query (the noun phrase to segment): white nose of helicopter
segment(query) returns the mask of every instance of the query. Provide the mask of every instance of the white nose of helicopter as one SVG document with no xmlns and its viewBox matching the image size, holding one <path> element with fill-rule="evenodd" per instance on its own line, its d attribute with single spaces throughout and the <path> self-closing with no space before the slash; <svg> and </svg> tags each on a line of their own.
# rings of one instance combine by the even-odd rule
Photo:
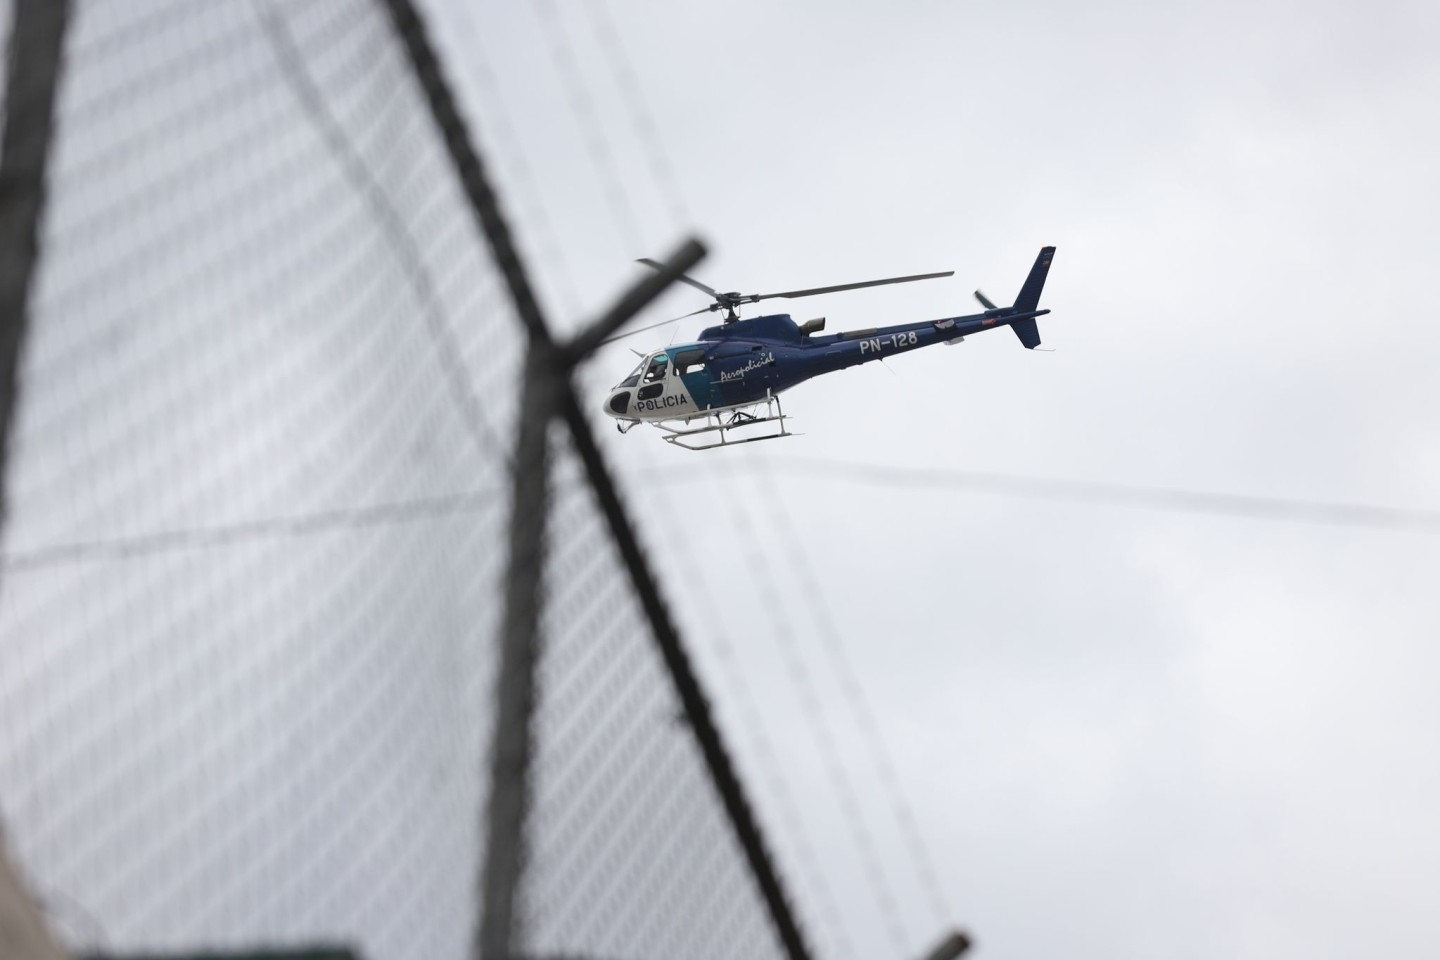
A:
<svg viewBox="0 0 1440 960">
<path fill-rule="evenodd" d="M 612 388 L 611 395 L 602 403 L 602 410 L 607 415 L 619 419 L 633 419 L 628 413 L 631 397 L 631 391 L 627 388 L 618 388 Z"/>
</svg>

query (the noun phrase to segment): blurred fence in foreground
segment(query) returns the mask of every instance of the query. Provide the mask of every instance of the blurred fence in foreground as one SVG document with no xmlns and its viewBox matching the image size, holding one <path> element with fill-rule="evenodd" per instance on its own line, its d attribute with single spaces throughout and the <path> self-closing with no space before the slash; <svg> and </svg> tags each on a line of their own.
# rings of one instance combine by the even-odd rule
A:
<svg viewBox="0 0 1440 960">
<path fill-rule="evenodd" d="M 7 106 L 3 258 L 23 267 L 25 212 L 41 179 L 24 169 L 24 144 L 48 143 L 36 265 L 0 318 L 17 351 L 4 399 L 10 413 L 0 594 L 0 819 L 9 855 L 63 944 L 95 956 L 342 944 L 366 958 L 804 956 L 799 932 L 567 381 L 574 355 L 549 343 L 474 156 L 409 0 L 199 3 L 182 0 L 15 0 Z M 38 108 L 31 82 L 46 66 L 30 30 L 69 7 L 54 111 Z M 543 530 L 548 550 L 526 580 L 526 541 Z M 512 516 L 512 501 L 537 507 L 541 524 Z"/>
</svg>

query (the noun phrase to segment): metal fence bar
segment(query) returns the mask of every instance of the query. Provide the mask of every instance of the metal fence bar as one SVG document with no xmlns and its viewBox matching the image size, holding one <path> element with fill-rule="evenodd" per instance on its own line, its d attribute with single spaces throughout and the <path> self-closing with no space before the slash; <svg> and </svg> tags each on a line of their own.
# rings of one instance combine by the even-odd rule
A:
<svg viewBox="0 0 1440 960">
<path fill-rule="evenodd" d="M 475 955 L 483 960 L 509 960 L 515 938 L 515 898 L 523 870 L 525 821 L 528 804 L 537 663 L 540 655 L 539 619 L 543 601 L 544 543 L 549 481 L 548 426 L 575 397 L 568 378 L 575 353 L 532 338 L 527 352 L 517 440 L 512 465 L 512 509 L 509 532 L 509 554 L 504 597 L 505 607 L 496 695 L 496 724 L 492 749 L 491 788 L 485 826 L 488 839 L 482 884 L 482 910 Z M 655 275 L 642 278 L 589 331 L 612 332 L 662 292 L 678 276 L 701 259 L 706 251 L 693 239 L 682 246 Z"/>
<path fill-rule="evenodd" d="M 565 395 L 563 413 L 592 485 L 652 627 L 652 631 L 685 710 L 687 721 L 699 744 L 707 766 L 788 957 L 792 960 L 808 960 L 811 956 L 763 838 L 760 828 L 710 711 L 709 705 L 660 593 L 658 585 L 621 503 L 614 483 L 571 387 Z"/>
<path fill-rule="evenodd" d="M 474 142 L 446 81 L 438 58 L 429 40 L 423 19 L 411 0 L 384 0 L 401 38 L 465 192 L 508 287 L 517 312 L 535 342 L 550 342 L 550 335 L 534 291 L 523 268 L 518 251 Z"/>
<path fill-rule="evenodd" d="M 63 44 L 69 17 L 69 0 L 16 0 L 6 59 L 6 92 L 4 133 L 0 145 L 0 523 L 7 514 L 4 487 L 10 427 L 16 407 L 18 366 L 29 316 L 28 305 L 32 276 L 38 257 L 38 225 L 44 206 L 46 173 Z M 0 944 L 6 956 L 41 958 L 60 955 L 0 848 Z"/>
<path fill-rule="evenodd" d="M 64 40 L 70 12 L 70 0 L 15 0 L 6 60 L 4 140 L 0 140 L 0 524 L 7 514 L 4 484 L 10 431 L 17 399 L 17 372 L 29 316 L 28 302 L 33 272 L 38 259 L 38 227 L 44 206 L 46 173 Z M 62 956 L 0 842 L 0 954 L 20 960 L 43 960 Z"/>
<path fill-rule="evenodd" d="M 472 948 L 473 960 L 509 960 L 514 936 L 515 900 L 522 870 L 524 825 L 531 749 L 530 726 L 534 709 L 534 672 L 539 653 L 537 638 L 543 553 L 544 518 L 547 484 L 547 432 L 554 408 L 557 363 L 549 331 L 484 166 L 444 76 L 418 10 L 410 0 L 385 0 L 474 214 L 530 337 L 522 405 L 512 471 L 512 507 L 501 660 L 497 685 L 496 721 L 491 758 L 491 791 L 484 829 L 488 840 L 479 889 L 481 908 Z"/>
<path fill-rule="evenodd" d="M 6 111 L 3 138 L 0 142 L 0 476 L 3 476 L 9 431 L 15 405 L 17 370 L 28 317 L 28 301 L 33 269 L 38 257 L 38 225 L 44 207 L 46 174 L 63 45 L 70 14 L 70 0 L 15 0 L 11 33 L 7 52 Z M 4 490 L 0 487 L 0 517 L 4 510 Z"/>
<path fill-rule="evenodd" d="M 512 466 L 512 509 L 509 526 L 509 557 L 504 590 L 504 615 L 498 671 L 488 807 L 484 829 L 488 839 L 481 883 L 482 911 L 472 954 L 481 960 L 509 960 L 513 939 L 516 895 L 521 877 L 535 701 L 535 673 L 539 652 L 539 617 L 542 600 L 543 546 L 549 482 L 548 429 L 557 408 L 560 382 L 553 348 L 532 341 L 527 357 L 517 439 Z"/>
<path fill-rule="evenodd" d="M 658 584 L 645 559 L 565 370 L 552 371 L 562 378 L 561 409 L 634 584 L 709 771 L 788 957 L 807 960 L 810 955 L 763 839 L 759 824 L 746 797 L 675 627 L 661 599 Z M 479 156 L 449 90 L 419 14 L 411 0 L 386 0 L 481 228 L 531 336 L 531 363 L 527 367 L 527 397 L 536 363 L 559 361 L 536 298 Z M 516 881 L 521 853 L 518 847 L 504 852 L 509 868 L 487 869 L 484 930 L 477 940 L 477 957 L 490 960 L 508 957 L 514 889 L 502 894 L 499 884 Z M 638 298 L 580 337 L 564 357 L 573 364 L 584 358 L 607 332 L 612 331 L 644 303 Z M 543 492 L 521 490 L 527 482 L 539 487 L 539 478 L 525 476 L 517 445 L 515 485 L 517 514 L 521 511 L 522 496 L 543 498 Z M 494 845 L 519 843 L 517 836 L 501 837 L 491 833 L 488 860 L 495 860 Z M 514 697 L 533 696 L 519 678 L 512 678 Z M 533 671 L 534 647 L 522 656 L 516 651 L 517 665 L 526 662 Z M 535 608 L 526 612 L 533 644 Z M 513 797 L 523 799 L 523 772 Z M 522 434 L 532 414 L 522 410 Z M 512 518 L 512 533 L 527 520 Z M 677 262 L 699 252 L 684 250 Z M 529 733 L 515 731 L 516 745 Z M 512 541 L 513 547 L 525 546 L 529 539 Z M 517 608 L 516 630 L 524 633 Z M 492 907 L 506 912 L 491 919 Z M 507 611 L 507 645 L 512 620 Z M 536 530 L 526 530 L 523 537 L 537 537 Z M 497 750 L 504 734 L 497 730 Z M 492 830 L 502 821 L 491 818 Z M 523 713 L 517 699 L 516 718 Z"/>
<path fill-rule="evenodd" d="M 690 239 L 662 262 L 656 265 L 655 273 L 643 278 L 598 319 L 588 326 L 563 347 L 563 351 L 567 366 L 572 367 L 590 356 L 605 340 L 613 335 L 630 319 L 706 255 L 705 247 L 695 239 Z"/>
<path fill-rule="evenodd" d="M 476 960 L 510 960 L 531 947 L 543 950 L 545 931 L 523 929 L 527 900 L 545 882 L 549 865 L 563 861 L 532 845 L 558 837 L 556 849 L 569 850 L 566 829 L 585 831 L 616 851 L 624 830 L 594 825 L 591 795 L 583 791 L 563 810 L 569 819 L 547 832 L 543 812 L 546 790 L 562 781 L 547 764 L 547 745 L 555 743 L 553 757 L 594 757 L 594 744 L 553 733 L 540 684 L 552 678 L 543 671 L 540 657 L 556 642 L 556 663 L 565 662 L 568 680 L 588 679 L 583 665 L 564 659 L 574 657 L 574 647 L 563 647 L 592 629 L 643 667 L 645 696 L 611 678 L 611 692 L 629 694 L 643 709 L 629 713 L 621 696 L 612 715 L 628 720 L 640 718 L 632 729 L 644 729 L 650 746 L 660 744 L 667 767 L 653 766 L 655 752 L 618 737 L 602 748 L 605 774 L 594 780 L 607 788 L 599 805 L 669 815 L 640 839 L 668 838 L 665 843 L 692 843 L 690 860 L 671 861 L 653 854 L 669 852 L 667 846 L 651 844 L 644 854 L 617 853 L 649 887 L 663 891 L 671 880 L 694 882 L 678 900 L 707 944 L 718 945 L 708 956 L 729 958 L 740 954 L 726 948 L 749 941 L 716 936 L 703 928 L 711 919 L 714 887 L 706 885 L 712 874 L 728 881 L 731 902 L 744 905 L 743 930 L 767 955 L 780 948 L 792 960 L 810 956 L 762 834 L 677 631 L 599 449 L 570 376 L 576 364 L 704 255 L 704 248 L 695 240 L 681 246 L 655 274 L 645 274 L 599 320 L 566 344 L 553 339 L 498 200 L 432 48 L 415 0 L 367 0 L 335 8 L 295 8 L 262 4 L 257 7 L 271 46 L 285 63 L 304 63 L 302 107 L 317 104 L 324 90 L 335 107 L 318 123 L 311 109 L 310 124 L 322 134 L 322 140 L 347 142 L 346 150 L 330 151 L 344 169 L 346 150 L 375 167 L 376 182 L 365 190 L 402 191 L 415 171 L 427 171 L 420 160 L 391 147 L 424 141 L 449 193 L 430 192 L 406 209 L 419 224 L 442 210 L 454 234 L 428 233 L 444 238 L 465 234 L 462 250 L 473 252 L 473 243 L 482 235 L 529 337 L 514 441 L 480 451 L 479 462 L 497 471 L 489 476 L 510 486 L 511 513 L 492 527 L 454 537 L 436 535 L 438 542 L 414 553 L 436 558 L 434 566 L 412 572 L 404 567 L 409 555 L 380 542 L 369 552 L 380 563 L 373 569 L 358 563 L 320 578 L 319 571 L 327 558 L 340 555 L 327 542 L 304 554 L 235 555 L 200 565 L 193 577 L 165 580 L 160 576 L 181 566 L 159 548 L 125 555 L 134 565 L 47 573 L 40 586 L 14 595 L 37 618 L 53 621 L 56 635 L 72 643 L 75 663 L 94 661 L 87 651 L 109 649 L 112 636 L 129 641 L 134 662 L 126 661 L 123 649 L 113 661 L 138 672 L 146 664 L 180 650 L 189 658 L 137 697 L 117 697 L 110 713 L 132 722 L 139 734 L 164 727 L 166 715 L 158 694 L 172 689 L 161 684 L 199 674 L 229 649 L 219 638 L 265 633 L 263 626 L 272 622 L 304 621 L 307 627 L 287 633 L 273 646 L 277 666 L 281 653 L 306 659 L 283 667 L 290 682 L 270 704 L 277 719 L 260 744 L 282 741 L 293 724 L 312 724 L 334 734 L 327 748 L 338 757 L 352 742 L 379 743 L 360 734 L 378 726 L 380 734 L 399 736 L 423 721 L 463 735 L 459 749 L 479 750 L 480 731 L 474 706 L 482 703 L 486 720 L 494 718 L 484 807 L 466 791 L 479 789 L 479 772 L 461 779 L 468 786 L 454 803 L 448 792 L 441 807 L 430 806 L 410 785 L 421 782 L 415 770 L 443 770 L 439 746 L 425 756 L 415 755 L 404 771 L 391 777 L 388 758 L 342 769 L 344 785 L 320 798 L 303 796 L 313 777 L 297 775 L 288 790 L 276 790 L 274 800 L 262 812 L 270 824 L 288 824 L 302 808 L 311 820 L 293 820 L 309 829 L 315 822 L 334 827 L 328 846 L 299 839 L 254 858 L 238 842 L 193 862 L 229 865 L 228 856 L 257 876 L 264 869 L 283 873 L 304 846 L 304 863 L 320 862 L 328 869 L 350 868 L 373 882 L 364 886 L 357 878 L 345 908 L 286 911 L 283 897 L 261 903 L 266 918 L 247 924 L 257 903 L 252 882 L 234 884 L 208 902 L 192 895 L 184 882 L 191 858 L 176 844 L 146 852 L 144 877 L 169 869 L 178 879 L 159 908 L 135 911 L 115 894 L 125 881 L 107 882 L 109 863 L 134 860 L 114 851 L 123 827 L 140 815 L 155 816 L 164 804 L 157 798 L 199 799 L 192 805 L 213 817 L 247 780 L 214 788 L 196 772 L 215 754 L 205 743 L 229 744 L 219 733 L 214 739 L 167 737 L 161 739 L 162 748 L 116 763 L 107 784 L 84 795 L 85 805 L 50 818 L 33 811 L 25 835 L 29 848 L 16 854 L 16 861 L 33 867 L 39 887 L 59 879 L 79 880 L 91 892 L 109 898 L 107 916 L 119 916 L 134 928 L 122 925 L 114 944 L 142 943 L 155 932 L 181 929 L 186 918 L 208 916 L 215 921 L 204 933 L 222 947 L 244 930 L 364 930 L 360 943 L 381 957 L 470 954 Z M 133 471 L 136 482 L 127 487 L 121 466 L 137 460 L 149 470 L 158 459 L 132 453 L 133 438 L 152 429 L 157 421 L 180 433 L 191 424 L 224 425 L 247 403 L 259 402 L 230 382 L 202 386 L 193 378 L 177 378 L 155 388 L 149 372 L 187 345 L 164 338 L 172 330 L 145 313 L 146 323 L 116 325 L 136 339 L 125 347 L 133 353 L 118 361 L 99 347 L 102 319 L 116 319 L 124 305 L 152 304 L 130 289 L 115 290 L 119 276 L 136 287 L 151 285 L 174 298 L 177 316 L 205 313 L 188 300 L 214 261 L 223 267 L 263 246 L 269 260 L 251 265 L 248 284 L 237 288 L 236 295 L 285 285 L 260 281 L 281 264 L 291 272 L 300 253 L 330 262 L 330 233 L 306 233 L 303 241 L 272 248 L 268 242 L 287 228 L 269 213 L 252 221 L 222 216 L 241 199 L 241 189 L 259 191 L 263 173 L 267 184 L 287 181 L 295 170 L 313 171 L 315 154 L 305 136 L 280 144 L 284 148 L 252 156 L 253 172 L 219 150 L 251 128 L 228 121 L 234 111 L 212 110 L 213 117 L 228 118 L 194 133 L 189 152 L 165 154 L 199 181 L 208 182 L 214 170 L 239 171 L 224 190 L 154 210 L 149 199 L 174 171 L 132 147 L 162 127 L 137 131 L 125 117 L 105 126 L 94 118 L 117 100 L 136 100 L 138 115 L 149 121 L 152 113 L 168 125 L 194 116 L 197 105 L 181 97 L 162 96 L 180 88 L 171 78 L 192 73 L 194 57 L 236 53 L 224 69 L 207 78 L 218 87 L 202 105 L 241 103 L 237 90 L 254 87 L 253 68 L 267 64 L 265 32 L 227 7 L 227 15 L 200 14 L 186 4 L 165 4 L 160 19 L 115 12 L 113 7 L 70 17 L 73 0 L 15 0 L 6 90 L 8 122 L 0 145 L 0 468 L 7 477 L 18 467 L 33 470 L 7 483 L 17 511 L 5 534 L 24 547 L 28 529 L 70 531 L 91 523 L 101 538 L 135 533 L 116 521 L 127 507 L 152 508 L 144 486 L 157 472 Z M 430 874 L 412 866 L 409 871 L 370 869 L 378 858 L 370 855 L 391 849 L 413 850 L 434 862 L 448 833 L 432 830 L 426 836 L 443 841 L 426 846 L 409 841 L 406 817 L 452 826 L 458 810 L 472 826 L 481 815 L 482 851 L 478 861 L 458 855 L 444 864 L 444 894 L 452 899 L 436 909 L 448 920 L 443 937 L 446 954 L 417 939 L 401 937 L 399 920 L 370 925 L 381 886 L 393 883 L 399 889 L 417 874 Z M 79 421 L 104 403 L 120 402 L 117 426 L 85 449 L 97 479 L 92 482 L 96 502 L 78 515 L 52 505 L 35 491 L 48 489 L 34 464 L 45 464 L 31 439 L 51 437 L 55 409 Z M 337 481 L 337 491 L 349 493 L 309 517 L 371 511 L 371 495 L 421 479 L 439 486 L 435 495 L 421 499 L 454 498 L 453 487 L 473 463 L 445 460 L 416 470 L 407 460 L 385 477 L 357 492 Z M 637 945 L 636 955 L 673 955 L 673 943 L 693 933 L 671 922 L 671 913 L 645 915 L 646 899 L 632 900 L 620 910 L 627 922 L 615 922 L 626 933 L 622 946 Z M 476 569 L 452 562 L 456 556 L 499 564 L 489 545 L 498 538 L 499 523 L 506 523 L 508 562 L 504 572 L 499 631 L 492 634 L 490 606 L 483 608 L 484 633 L 477 632 L 476 585 L 491 586 L 490 574 L 456 572 Z M 68 131 L 93 131 L 89 140 L 67 136 L 66 145 L 87 144 L 96 156 L 77 154 L 84 162 L 77 165 L 68 148 L 53 173 L 48 165 L 57 163 L 49 148 L 67 26 L 74 19 L 79 25 L 73 32 L 74 66 L 69 73 L 59 121 Z M 333 668 L 327 659 L 334 638 L 356 637 L 367 645 L 363 672 L 348 673 L 320 693 L 344 708 L 311 711 L 303 698 L 315 694 Z M 406 593 L 386 613 L 391 618 L 373 626 L 367 619 L 374 612 L 368 606 L 346 610 L 356 585 L 403 570 Z M 288 520 L 260 513 L 257 519 L 234 521 L 225 513 L 218 527 L 173 526 L 175 533 L 146 533 L 147 514 L 137 521 L 141 542 L 164 546 L 198 533 L 198 541 L 217 542 L 206 530 L 261 530 L 284 527 Z M 600 887 L 604 870 L 587 873 L 589 888 L 557 885 L 539 917 L 580 918 L 578 930 L 588 930 L 585 914 L 564 912 L 573 907 L 570 890 L 583 891 L 573 897 L 583 908 L 607 919 L 614 915 L 615 902 L 591 904 L 584 893 Z M 473 663 L 475 649 L 463 645 L 464 638 L 495 639 L 484 644 L 484 663 L 495 667 L 492 705 L 469 686 L 446 686 L 449 670 L 457 662 Z M 249 447 L 221 450 L 208 475 L 194 470 L 201 496 L 187 502 L 202 516 L 223 505 L 217 477 L 232 477 Z M 120 727 L 102 714 L 84 715 L 73 729 L 45 735 L 60 740 L 73 753 L 99 750 Z M 205 709 L 215 698 L 252 689 L 254 681 L 276 667 L 248 659 L 229 664 L 247 668 L 213 670 L 233 681 L 227 687 L 218 686 L 189 701 Z M 36 387 L 56 383 L 55 370 L 70 370 L 76 355 L 95 360 L 96 368 L 115 373 L 114 381 L 67 393 L 66 383 L 47 390 Z M 115 251 L 182 250 L 189 238 L 198 252 L 193 261 L 177 256 L 155 256 L 162 267 L 137 279 L 131 261 L 114 259 Z M 115 812 L 110 801 L 144 774 L 159 769 L 175 781 Z M 422 95 L 444 145 L 435 150 L 430 128 L 422 138 L 388 136 L 386 126 L 404 122 L 429 127 L 423 116 L 416 116 L 413 97 Z M 101 620 L 66 616 L 54 598 L 94 593 L 85 614 L 122 607 L 130 619 Z M 302 368 L 266 367 L 267 384 L 291 387 L 299 398 L 320 394 Z M 155 33 L 173 29 L 169 42 L 185 55 L 173 64 L 154 55 L 120 54 L 133 41 L 153 42 Z M 101 667 L 69 679 L 59 670 L 34 682 L 38 691 L 89 691 Z M 381 639 L 415 632 L 418 641 L 395 662 L 404 662 L 399 680 L 389 683 L 398 674 L 382 667 L 377 651 L 391 652 Z M 47 257 L 42 286 L 35 285 L 41 213 L 46 213 L 45 181 L 51 175 L 60 186 L 48 208 Z M 287 310 L 306 317 L 313 309 L 312 299 L 332 289 L 308 284 L 304 296 L 263 303 L 278 318 Z M 464 343 L 428 331 L 444 369 L 465 371 Z M 77 761 L 67 756 L 67 765 L 39 768 L 33 777 L 41 786 L 85 781 Z M 262 754 L 260 746 L 231 747 L 238 754 L 307 773 L 321 769 L 308 761 L 297 764 L 284 753 Z M 334 177 L 305 180 L 295 191 L 327 209 L 351 210 L 323 192 Z M 107 240 L 93 222 L 122 224 L 130 230 L 130 218 L 115 211 L 145 208 L 144 230 L 122 234 L 112 226 Z M 257 116 L 269 123 L 292 116 L 285 97 L 257 98 L 265 107 Z M 371 85 L 353 82 L 380 62 L 403 82 Z M 229 617 L 212 630 L 195 627 L 192 615 L 209 605 Z M 205 357 L 215 362 L 249 355 L 244 339 L 220 346 Z M 442 570 L 458 582 L 446 583 L 438 599 L 425 593 L 427 572 Z M 448 696 L 468 707 L 430 707 L 437 673 Z M 117 162 L 114 182 L 91 175 L 99 165 L 128 155 L 134 170 Z M 273 489 L 256 487 L 267 496 L 274 494 L 283 503 L 290 474 L 276 473 Z M 290 565 L 270 578 L 256 574 L 262 560 L 283 559 Z M 307 576 L 316 576 L 318 600 L 310 604 L 297 603 Z M 38 731 L 17 740 L 27 749 L 53 746 Z M 370 213 L 382 229 L 407 229 L 396 216 Z M 268 590 L 251 603 L 248 591 L 231 589 L 252 579 Z M 414 267 L 424 255 L 417 249 L 398 254 L 399 268 Z M 554 419 L 564 417 L 575 451 L 573 458 L 565 436 L 550 432 Z M 73 832 L 87 846 L 67 863 L 65 856 Z M 448 448 L 425 431 L 414 449 Z M 248 714 L 238 717 L 236 731 L 252 733 L 259 726 Z M 663 709 L 663 720 L 641 728 L 645 709 Z M 438 416 L 426 429 L 444 437 L 450 420 Z M 454 295 L 461 311 L 482 299 L 457 300 L 469 290 L 468 280 Z M 356 718 L 354 693 L 367 697 L 368 715 Z M 296 218 L 299 204 L 289 195 L 277 206 Z M 591 487 L 595 498 L 572 496 L 571 482 Z M 675 725 L 676 700 L 695 742 Z M 340 811 L 326 809 L 324 801 L 348 791 Z M 19 378 L 29 386 L 22 415 L 17 404 Z M 431 636 L 454 637 L 453 648 L 420 641 Z M 386 791 L 399 791 L 401 807 L 392 816 Z M 355 370 L 368 354 L 347 355 L 345 370 Z M 73 715 L 74 700 L 59 699 L 55 712 Z M 373 717 L 402 717 L 391 725 L 358 722 Z M 7 463 L 7 438 L 24 435 Z M 405 410 L 426 410 L 423 390 Z M 560 540 L 561 531 L 581 530 L 584 540 Z M 413 627 L 410 612 L 428 611 L 423 626 Z M 566 571 L 587 566 L 591 579 L 573 578 Z M 469 277 L 473 261 L 451 271 L 453 276 Z M 427 886 L 415 885 L 410 901 L 421 902 Z M 350 804 L 349 793 L 382 799 Z M 37 314 L 28 345 L 25 343 L 30 312 Z M 190 416 L 191 407 L 210 402 L 205 414 Z M 513 397 L 513 373 L 506 389 L 505 411 Z M 308 414 L 332 416 L 319 402 Z M 0 751 L 0 763 L 15 764 L 14 756 Z M 26 653 L 19 630 L 10 641 Z M 155 507 L 161 522 L 173 519 L 171 513 Z M 324 370 L 341 369 L 340 360 L 331 358 Z M 547 556 L 547 526 L 555 556 Z M 307 879 L 296 881 L 292 891 L 306 889 Z M 412 99 L 405 110 L 395 92 Z M 151 99 L 156 106 L 140 110 L 138 104 Z M 401 435 L 397 428 L 385 436 L 392 442 Z M 547 601 L 547 577 L 556 597 Z M 378 254 L 374 261 L 384 266 L 391 260 Z M 237 224 L 227 233 L 214 224 Z M 356 463 L 373 464 L 377 458 L 359 458 Z M 431 185 L 436 178 L 412 177 Z M 11 712 L 23 717 L 23 704 Z M 90 948 L 110 947 L 98 940 Z M 369 258 L 357 264 L 372 269 Z M 567 557 L 561 544 L 573 546 Z M 565 870 L 553 874 L 568 880 Z M 3 522 L 4 506 L 0 505 L 0 522 Z"/>
</svg>

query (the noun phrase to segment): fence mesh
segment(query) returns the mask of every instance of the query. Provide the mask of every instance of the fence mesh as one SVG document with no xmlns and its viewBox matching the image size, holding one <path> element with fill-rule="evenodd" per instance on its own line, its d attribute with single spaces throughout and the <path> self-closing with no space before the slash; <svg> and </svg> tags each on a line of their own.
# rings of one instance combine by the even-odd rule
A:
<svg viewBox="0 0 1440 960">
<path fill-rule="evenodd" d="M 5 480 L 8 508 L 0 566 L 0 814 L 10 854 L 70 948 L 94 953 L 341 942 L 371 959 L 465 956 L 475 929 L 509 490 L 508 465 L 525 337 L 492 266 L 384 5 L 360 0 L 203 4 L 179 0 L 76 3 L 68 37 L 36 281 Z M 521 934 L 525 956 L 764 956 L 776 942 L 601 516 L 563 435 L 557 431 L 537 740 Z"/>
<path fill-rule="evenodd" d="M 780 955 L 777 942 L 703 766 L 685 716 L 651 641 L 639 605 L 620 571 L 624 569 L 568 443 L 560 443 L 555 471 L 557 490 L 551 514 L 539 712 L 530 861 L 524 890 L 523 939 L 532 956 L 748 958 Z"/>
</svg>

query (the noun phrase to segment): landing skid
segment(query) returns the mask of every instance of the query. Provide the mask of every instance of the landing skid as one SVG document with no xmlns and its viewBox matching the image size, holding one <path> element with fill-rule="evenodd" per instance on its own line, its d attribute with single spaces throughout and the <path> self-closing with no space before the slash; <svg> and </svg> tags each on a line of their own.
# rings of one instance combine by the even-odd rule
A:
<svg viewBox="0 0 1440 960">
<path fill-rule="evenodd" d="M 663 439 L 676 446 L 691 450 L 700 450 L 798 435 L 786 429 L 785 421 L 790 418 L 784 415 L 778 397 L 767 393 L 763 414 L 754 412 L 760 407 L 760 402 L 712 410 L 704 416 L 705 426 L 687 427 L 697 417 L 681 421 L 657 422 L 653 425 L 662 431 Z M 731 433 L 750 428 L 762 428 L 768 424 L 778 425 L 778 431 L 757 436 L 731 437 Z M 695 443 L 691 441 L 718 436 L 719 440 L 707 443 Z M 688 425 L 680 427 L 667 425 L 676 422 Z"/>
</svg>

